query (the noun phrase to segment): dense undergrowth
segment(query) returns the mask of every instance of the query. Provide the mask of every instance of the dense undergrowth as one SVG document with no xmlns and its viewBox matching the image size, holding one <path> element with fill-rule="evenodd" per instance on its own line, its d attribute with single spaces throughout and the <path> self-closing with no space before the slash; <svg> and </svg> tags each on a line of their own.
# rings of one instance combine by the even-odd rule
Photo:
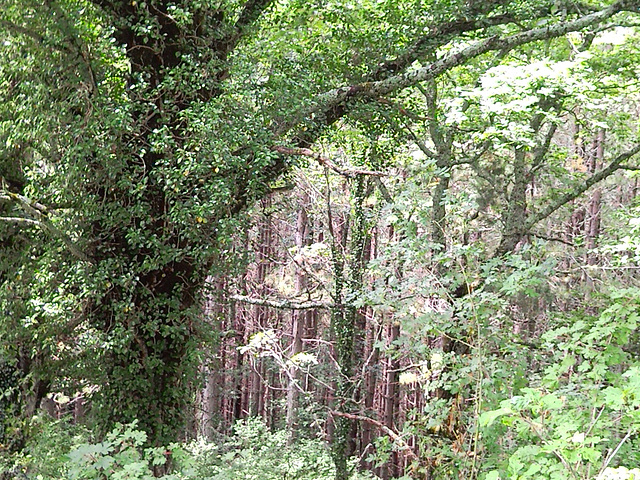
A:
<svg viewBox="0 0 640 480">
<path fill-rule="evenodd" d="M 164 480 L 281 480 L 293 479 L 326 480 L 333 479 L 336 473 L 325 442 L 320 439 L 299 440 L 289 445 L 286 431 L 270 431 L 264 423 L 257 419 L 251 419 L 237 423 L 233 435 L 218 442 L 200 440 L 170 445 L 164 448 L 145 448 L 146 433 L 138 429 L 136 423 L 118 426 L 100 442 L 93 441 L 90 432 L 83 427 L 71 425 L 64 420 L 53 420 L 37 416 L 32 423 L 29 443 L 19 456 L 4 455 L 0 460 L 0 479 L 73 480 L 149 480 L 159 476 Z M 354 468 L 353 480 L 362 480 L 374 478 L 368 474 L 357 472 Z"/>
</svg>

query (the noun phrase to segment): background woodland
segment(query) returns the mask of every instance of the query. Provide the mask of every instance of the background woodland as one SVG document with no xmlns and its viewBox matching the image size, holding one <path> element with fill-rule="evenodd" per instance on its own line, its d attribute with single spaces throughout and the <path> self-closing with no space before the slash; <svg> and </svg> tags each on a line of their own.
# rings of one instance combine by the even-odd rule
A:
<svg viewBox="0 0 640 480">
<path fill-rule="evenodd" d="M 421 478 L 426 479 L 630 479 L 640 475 L 640 285 L 639 120 L 640 1 L 477 1 L 119 0 L 0 0 L 0 478 L 83 479 Z"/>
</svg>

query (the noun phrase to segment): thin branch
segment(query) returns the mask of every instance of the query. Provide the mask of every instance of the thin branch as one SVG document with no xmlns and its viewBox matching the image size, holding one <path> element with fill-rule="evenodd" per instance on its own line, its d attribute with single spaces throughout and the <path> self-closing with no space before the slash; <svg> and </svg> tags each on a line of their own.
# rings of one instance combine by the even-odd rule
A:
<svg viewBox="0 0 640 480">
<path fill-rule="evenodd" d="M 404 127 L 416 145 L 422 152 L 426 156 L 432 159 L 437 159 L 438 155 L 426 146 L 426 144 L 417 136 L 405 121 Z M 393 118 L 387 114 L 383 112 L 382 114 L 394 129 L 400 133 L 402 133 L 403 127 L 393 120 Z"/>
<path fill-rule="evenodd" d="M 258 298 L 242 295 L 232 295 L 228 298 L 238 302 L 281 309 L 295 310 L 318 309 L 328 310 L 332 308 L 332 304 L 324 302 L 316 302 L 310 301 L 302 302 L 298 302 L 287 299 L 272 299 Z"/>
<path fill-rule="evenodd" d="M 330 415 L 337 416 L 347 418 L 347 419 L 359 421 L 371 424 L 377 427 L 381 430 L 395 442 L 401 451 L 406 452 L 407 456 L 416 462 L 420 462 L 420 459 L 409 445 L 404 440 L 400 435 L 395 432 L 390 428 L 379 421 L 369 417 L 331 410 Z"/>
<path fill-rule="evenodd" d="M 229 54 L 234 50 L 251 27 L 260 19 L 260 17 L 273 2 L 273 0 L 247 0 L 244 5 L 229 35 L 217 43 L 216 47 L 220 53 Z"/>
<path fill-rule="evenodd" d="M 47 47 L 52 47 L 59 51 L 70 54 L 74 54 L 73 50 L 64 45 L 50 41 L 44 36 L 23 26 L 14 23 L 8 20 L 0 18 L 0 27 L 4 28 L 15 35 L 22 35 L 30 38 L 40 44 Z"/>
<path fill-rule="evenodd" d="M 545 136 L 544 140 L 542 144 L 537 146 L 534 150 L 534 157 L 532 163 L 531 173 L 535 172 L 543 165 L 543 161 L 551 146 L 551 143 L 557 129 L 557 124 L 552 123 L 549 128 Z"/>
<path fill-rule="evenodd" d="M 21 220 L 21 223 L 26 223 L 39 226 L 61 240 L 67 247 L 74 256 L 83 261 L 91 263 L 91 258 L 79 249 L 69 236 L 56 227 L 48 218 L 48 208 L 37 202 L 32 201 L 28 198 L 22 195 L 10 192 L 6 192 L 0 196 L 0 199 L 11 200 L 19 204 L 24 211 L 36 219 L 29 221 Z"/>
<path fill-rule="evenodd" d="M 338 166 L 328 158 L 316 153 L 309 149 L 305 148 L 292 148 L 280 146 L 274 146 L 272 150 L 285 155 L 305 156 L 314 159 L 323 166 L 327 167 L 339 174 L 346 177 L 353 178 L 359 175 L 365 175 L 379 177 L 385 176 L 388 174 L 382 172 L 360 169 L 344 169 Z"/>
<path fill-rule="evenodd" d="M 17 34 L 26 36 L 31 38 L 39 43 L 44 44 L 45 42 L 45 37 L 31 30 L 20 25 L 14 23 L 5 19 L 0 19 L 0 26 L 6 29 L 13 34 Z"/>
<path fill-rule="evenodd" d="M 576 246 L 574 243 L 570 242 L 558 237 L 550 237 L 542 234 L 534 233 L 530 233 L 530 235 L 536 238 L 547 241 L 556 242 L 564 244 L 568 246 L 574 247 Z"/>
<path fill-rule="evenodd" d="M 379 177 L 374 177 L 374 181 L 384 200 L 389 204 L 393 204 L 395 202 L 394 201 L 388 190 L 384 184 Z"/>
<path fill-rule="evenodd" d="M 563 195 L 554 202 L 541 210 L 537 214 L 530 217 L 524 224 L 522 231 L 527 233 L 535 225 L 539 222 L 547 218 L 557 210 L 568 203 L 572 201 L 598 183 L 610 176 L 621 168 L 622 162 L 627 160 L 640 152 L 640 144 L 637 144 L 630 150 L 619 155 L 609 163 L 607 167 L 601 170 L 590 177 L 582 184 L 576 187 Z"/>
<path fill-rule="evenodd" d="M 400 104 L 391 100 L 387 98 L 382 97 L 377 99 L 377 102 L 383 105 L 389 106 L 396 109 L 400 114 L 409 118 L 417 122 L 423 122 L 428 120 L 428 119 L 408 110 Z"/>
<path fill-rule="evenodd" d="M 607 457 L 601 469 L 601 472 L 605 470 L 608 466 L 619 450 L 627 439 L 631 436 L 633 432 L 633 428 L 630 428 L 627 432 L 623 439 L 621 440 L 617 446 Z"/>
<path fill-rule="evenodd" d="M 40 226 L 43 225 L 39 221 L 27 218 L 19 217 L 10 217 L 0 216 L 0 221 L 5 222 L 23 224 Z"/>
</svg>

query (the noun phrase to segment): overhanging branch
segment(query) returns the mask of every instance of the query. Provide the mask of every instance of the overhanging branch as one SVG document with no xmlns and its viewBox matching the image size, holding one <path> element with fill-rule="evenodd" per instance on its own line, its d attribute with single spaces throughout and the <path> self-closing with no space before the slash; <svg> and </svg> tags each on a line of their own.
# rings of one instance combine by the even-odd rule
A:
<svg viewBox="0 0 640 480">
<path fill-rule="evenodd" d="M 337 108 L 346 102 L 361 98 L 377 98 L 437 77 L 450 70 L 486 53 L 494 51 L 507 52 L 517 47 L 537 41 L 557 38 L 571 32 L 579 31 L 587 27 L 604 21 L 623 11 L 638 9 L 640 4 L 639 0 L 621 0 L 604 9 L 568 22 L 559 23 L 540 28 L 536 28 L 506 37 L 496 35 L 473 44 L 457 52 L 449 54 L 424 67 L 377 81 L 368 82 L 334 89 L 317 96 L 311 107 L 302 111 L 294 121 L 280 129 L 280 134 L 295 127 L 301 118 L 308 118 L 312 119 L 322 112 Z"/>
</svg>

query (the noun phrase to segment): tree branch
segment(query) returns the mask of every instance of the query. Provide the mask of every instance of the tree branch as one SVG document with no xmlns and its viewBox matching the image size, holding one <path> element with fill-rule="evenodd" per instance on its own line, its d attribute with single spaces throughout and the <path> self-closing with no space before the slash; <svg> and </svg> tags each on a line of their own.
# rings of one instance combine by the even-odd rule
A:
<svg viewBox="0 0 640 480">
<path fill-rule="evenodd" d="M 7 200 L 11 200 L 19 204 L 24 211 L 37 219 L 30 219 L 18 217 L 0 217 L 0 219 L 13 218 L 15 223 L 20 223 L 40 226 L 54 236 L 61 240 L 67 247 L 74 256 L 83 261 L 91 263 L 91 258 L 79 249 L 69 236 L 56 227 L 48 218 L 48 209 L 43 205 L 37 202 L 32 201 L 26 197 L 22 195 L 10 192 L 6 192 L 0 196 L 0 199 Z M 19 222 L 15 222 L 16 218 L 21 220 Z"/>
<path fill-rule="evenodd" d="M 582 184 L 576 187 L 572 191 L 566 193 L 535 215 L 533 215 L 524 223 L 523 232 L 529 232 L 534 225 L 548 217 L 561 207 L 575 199 L 596 184 L 607 178 L 618 170 L 623 168 L 622 163 L 640 152 L 640 144 L 638 144 L 630 150 L 619 155 L 605 168 L 596 173 L 590 177 Z"/>
<path fill-rule="evenodd" d="M 397 445 L 401 451 L 406 452 L 407 456 L 413 460 L 413 461 L 420 462 L 419 458 L 410 446 L 406 443 L 402 437 L 390 428 L 379 421 L 369 417 L 331 410 L 330 415 L 337 416 L 347 418 L 347 419 L 359 421 L 371 424 L 377 427 L 393 440 Z"/>
<path fill-rule="evenodd" d="M 488 15 L 493 7 L 501 7 L 506 4 L 500 0 L 492 0 L 485 2 L 474 2 L 475 9 L 454 20 L 437 25 L 431 28 L 428 33 L 414 42 L 404 53 L 393 59 L 382 63 L 376 72 L 372 75 L 371 80 L 381 80 L 392 74 L 396 74 L 404 70 L 428 52 L 435 52 L 437 48 L 444 45 L 454 38 L 460 35 L 496 26 L 519 23 L 534 18 L 551 15 L 550 5 L 543 5 L 533 12 L 527 12 L 527 17 L 519 17 L 511 13 L 499 14 L 482 18 L 469 18 Z M 556 4 L 555 7 L 570 9 L 577 13 L 594 11 L 593 7 L 587 6 L 573 2 L 567 2 L 560 5 Z"/>
<path fill-rule="evenodd" d="M 269 7 L 273 0 L 248 0 L 244 5 L 241 13 L 235 25 L 236 32 L 241 35 L 245 30 L 259 19 L 261 14 Z"/>
<path fill-rule="evenodd" d="M 328 310 L 332 308 L 332 304 L 321 302 L 315 302 L 311 301 L 303 302 L 297 302 L 286 299 L 280 299 L 276 300 L 251 297 L 243 295 L 232 295 L 227 297 L 238 302 L 275 308 L 280 309 L 296 310 L 317 309 L 321 309 Z"/>
<path fill-rule="evenodd" d="M 575 244 L 571 242 L 558 237 L 552 237 L 544 235 L 539 233 L 531 232 L 529 235 L 539 239 L 551 242 L 556 242 L 564 244 L 568 246 L 574 247 L 576 246 Z"/>
<path fill-rule="evenodd" d="M 377 81 L 373 81 L 334 89 L 317 96 L 311 107 L 301 112 L 296 116 L 295 120 L 286 124 L 278 131 L 281 135 L 297 126 L 301 118 L 316 119 L 323 116 L 322 112 L 331 111 L 346 103 L 357 99 L 368 98 L 377 98 L 437 77 L 449 70 L 461 65 L 472 59 L 489 52 L 494 51 L 506 52 L 523 45 L 537 41 L 557 38 L 571 32 L 579 31 L 591 25 L 604 21 L 625 10 L 637 10 L 640 4 L 639 0 L 621 0 L 606 8 L 572 21 L 560 23 L 534 29 L 502 38 L 498 34 L 464 48 L 458 52 L 449 54 L 424 67 Z"/>
<path fill-rule="evenodd" d="M 322 165 L 345 177 L 353 178 L 359 175 L 366 175 L 379 177 L 388 175 L 382 172 L 360 169 L 344 169 L 338 166 L 328 158 L 316 153 L 309 149 L 305 148 L 291 148 L 280 146 L 274 146 L 272 150 L 285 155 L 306 156 L 315 159 Z"/>
<path fill-rule="evenodd" d="M 72 55 L 74 52 L 66 46 L 54 42 L 48 41 L 46 37 L 23 26 L 14 23 L 8 20 L 0 18 L 0 27 L 4 28 L 15 35 L 22 35 L 30 38 L 41 45 L 48 47 L 52 47 L 58 50 Z"/>
<path fill-rule="evenodd" d="M 21 217 L 10 217 L 0 216 L 0 222 L 5 222 L 21 224 L 41 226 L 41 222 L 32 219 Z"/>
</svg>

